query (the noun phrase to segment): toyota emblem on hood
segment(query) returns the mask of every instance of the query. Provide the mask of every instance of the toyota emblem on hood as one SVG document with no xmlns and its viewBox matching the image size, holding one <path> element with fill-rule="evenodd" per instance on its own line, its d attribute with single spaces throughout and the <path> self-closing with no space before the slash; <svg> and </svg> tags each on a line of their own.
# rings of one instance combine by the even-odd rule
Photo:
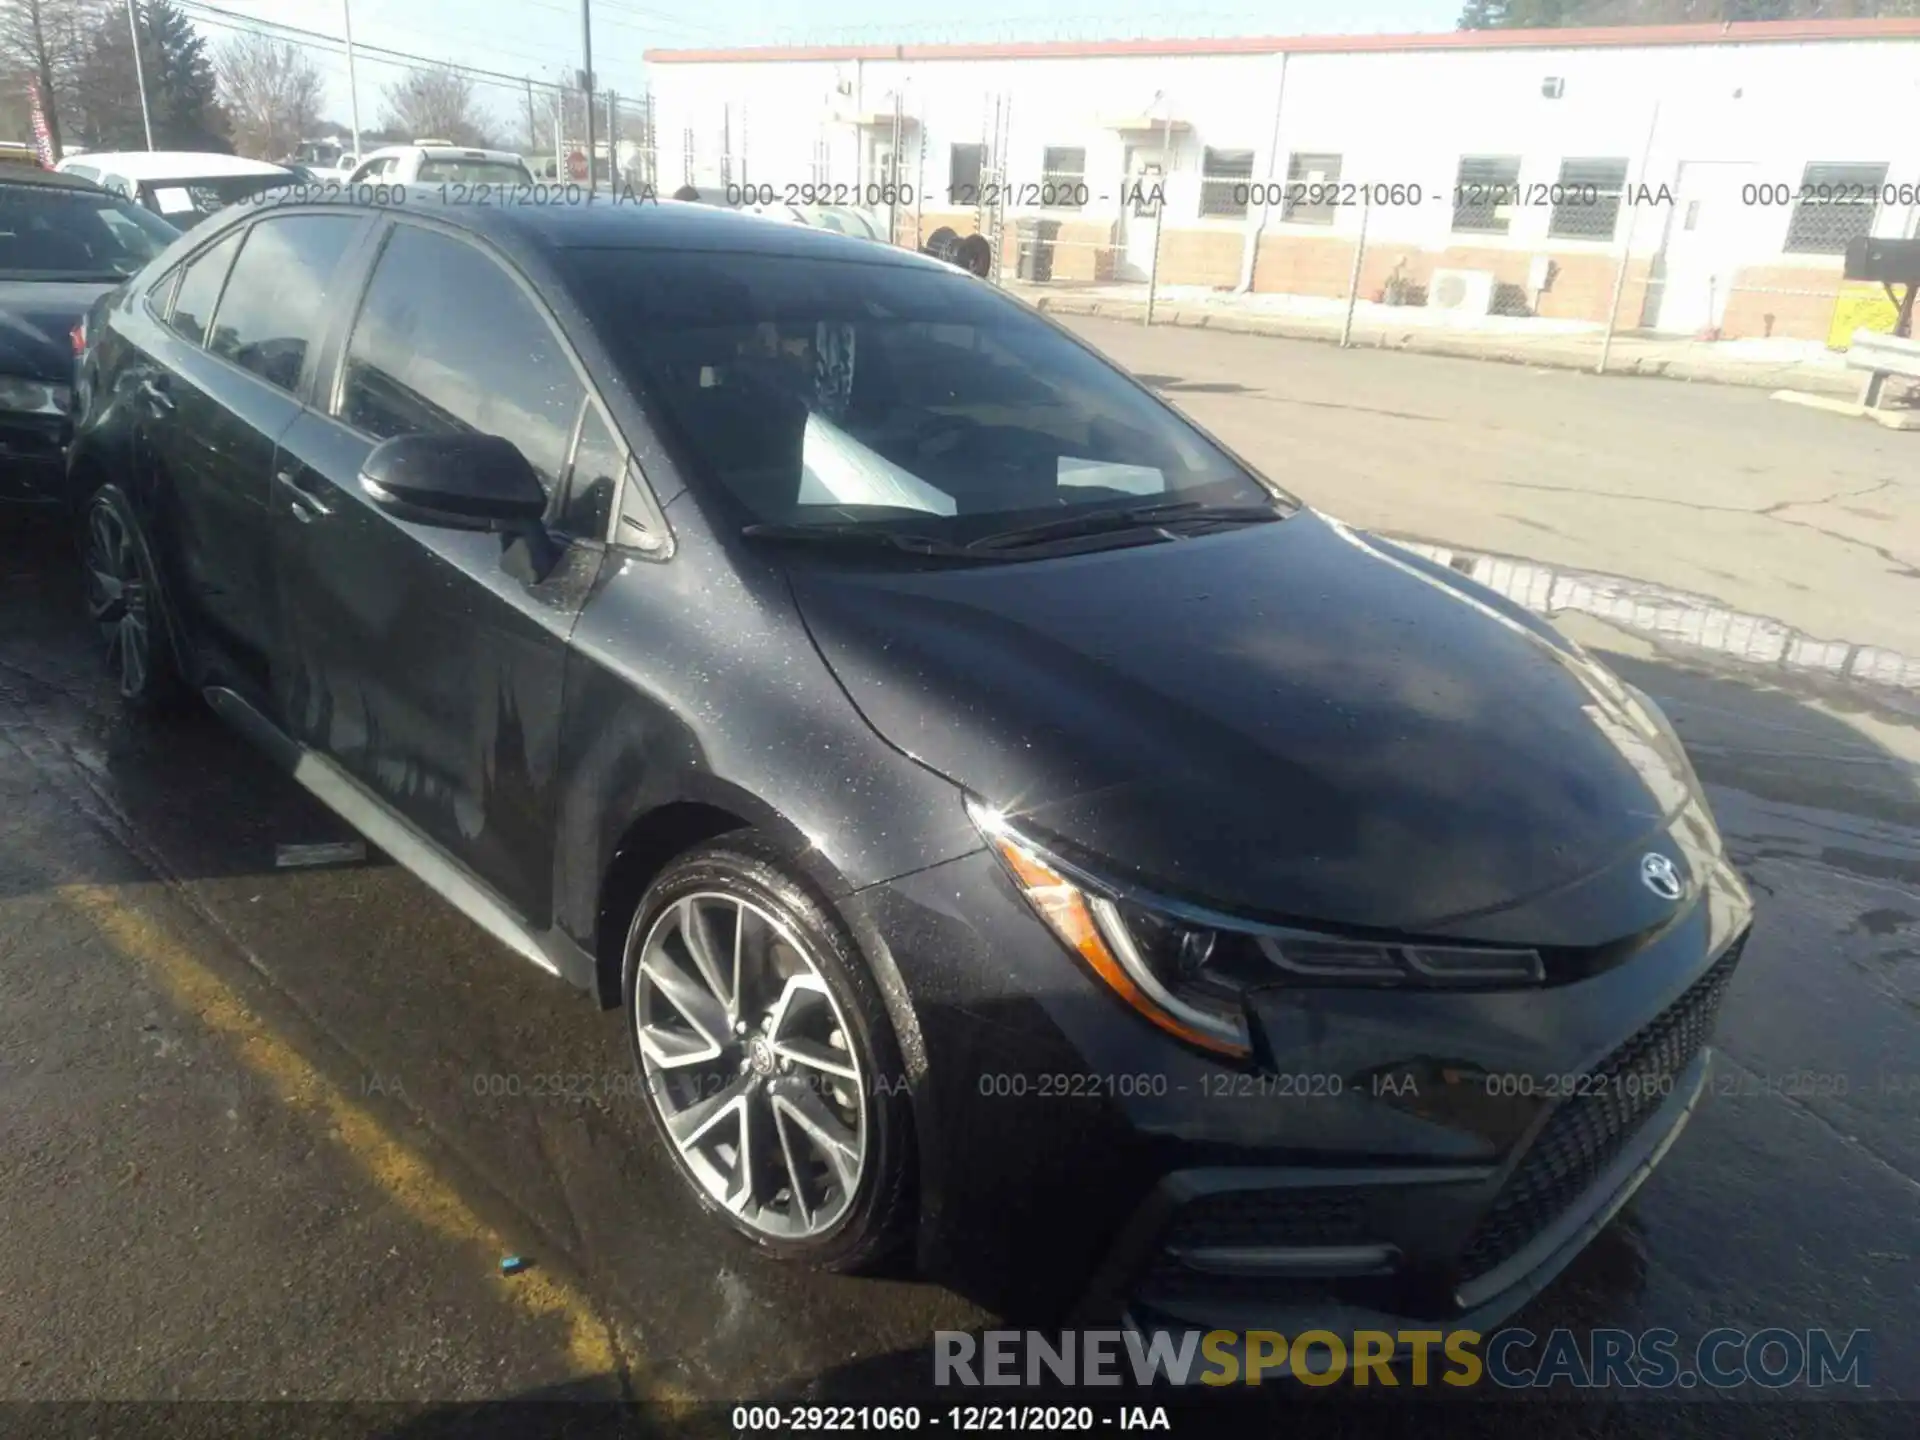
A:
<svg viewBox="0 0 1920 1440">
<path fill-rule="evenodd" d="M 1683 881 L 1675 864 L 1667 856 L 1657 853 L 1648 853 L 1641 859 L 1640 874 L 1643 884 L 1657 896 L 1670 901 L 1679 899 L 1683 892 Z"/>
</svg>

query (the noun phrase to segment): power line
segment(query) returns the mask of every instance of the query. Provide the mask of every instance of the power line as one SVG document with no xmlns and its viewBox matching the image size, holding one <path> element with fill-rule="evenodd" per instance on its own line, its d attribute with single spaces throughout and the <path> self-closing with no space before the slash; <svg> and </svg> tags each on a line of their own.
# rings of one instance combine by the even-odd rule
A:
<svg viewBox="0 0 1920 1440">
<path fill-rule="evenodd" d="M 329 54 L 345 56 L 344 38 L 226 10 L 197 0 L 176 0 L 180 7 L 196 19 L 215 27 L 266 35 L 273 38 L 289 38 L 324 50 Z M 450 70 L 498 83 L 522 88 L 529 83 L 546 90 L 561 90 L 568 88 L 550 81 L 531 80 L 526 76 L 494 71 L 385 47 L 356 42 L 354 49 L 356 55 L 413 67 Z"/>
</svg>

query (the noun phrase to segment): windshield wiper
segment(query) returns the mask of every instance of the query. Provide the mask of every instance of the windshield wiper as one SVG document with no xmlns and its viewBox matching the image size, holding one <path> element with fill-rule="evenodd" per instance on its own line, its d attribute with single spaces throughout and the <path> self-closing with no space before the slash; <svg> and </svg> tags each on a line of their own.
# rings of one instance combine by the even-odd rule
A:
<svg viewBox="0 0 1920 1440">
<path fill-rule="evenodd" d="M 990 534 L 969 542 L 968 549 L 989 551 L 1022 548 L 1051 542 L 1124 531 L 1201 524 L 1245 524 L 1275 521 L 1285 517 L 1274 505 L 1220 505 L 1197 501 L 1181 501 L 1094 511 Z"/>
<path fill-rule="evenodd" d="M 980 561 L 992 558 L 971 549 L 932 537 L 908 532 L 899 532 L 868 524 L 755 523 L 744 527 L 740 534 L 751 539 L 851 545 L 889 548 L 913 554 Z"/>
<path fill-rule="evenodd" d="M 112 283 L 124 282 L 133 272 L 43 271 L 0 271 L 0 280 L 51 284 Z"/>
</svg>

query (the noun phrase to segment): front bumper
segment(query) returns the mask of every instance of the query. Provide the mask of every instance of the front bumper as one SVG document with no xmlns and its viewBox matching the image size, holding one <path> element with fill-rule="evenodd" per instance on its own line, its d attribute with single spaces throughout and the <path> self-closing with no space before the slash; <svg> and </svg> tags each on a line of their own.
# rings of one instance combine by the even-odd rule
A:
<svg viewBox="0 0 1920 1440">
<path fill-rule="evenodd" d="M 1393 1332 L 1424 1323 L 1483 1332 L 1492 1329 L 1547 1286 L 1625 1206 L 1678 1138 L 1697 1106 L 1711 1067 L 1711 1050 L 1703 1045 L 1677 1074 L 1656 1071 L 1673 1084 L 1663 1101 L 1618 1130 L 1593 1117 L 1591 1098 L 1573 1100 L 1549 1119 L 1546 1131 L 1499 1170 L 1454 1175 L 1377 1171 L 1343 1175 L 1179 1172 L 1162 1180 L 1088 1296 L 1089 1313 L 1122 1313 L 1126 1326 L 1146 1332 L 1274 1331 L 1291 1336 L 1308 1329 Z M 1393 1212 L 1417 1205 L 1470 1221 L 1452 1264 L 1443 1261 L 1421 1281 L 1412 1258 L 1389 1243 L 1325 1245 L 1328 1205 L 1320 1206 L 1321 1232 L 1296 1245 L 1282 1217 L 1253 1245 L 1204 1247 L 1191 1244 L 1194 1217 L 1222 1200 L 1282 1197 L 1298 1209 L 1309 1195 L 1328 1196 L 1331 1180 L 1340 1202 L 1331 1207 L 1353 1234 L 1389 1234 Z M 1500 1255 L 1488 1268 L 1477 1268 L 1476 1253 Z M 1370 1209 L 1380 1218 L 1371 1231 L 1365 1216 Z"/>
<path fill-rule="evenodd" d="M 863 933 L 883 937 L 912 1002 L 920 1063 L 913 1099 L 922 1143 L 922 1265 L 1001 1312 L 1173 1331 L 1484 1327 L 1511 1313 L 1551 1280 L 1624 1205 L 1692 1115 L 1710 1063 L 1709 1035 L 1744 941 L 1752 906 L 1731 868 L 1715 864 L 1685 911 L 1631 959 L 1578 981 L 1527 993 L 1292 992 L 1259 1015 L 1271 1060 L 1259 1073 L 1236 1072 L 1159 1036 L 1085 975 L 1025 907 L 992 859 L 980 854 L 856 896 Z"/>
<path fill-rule="evenodd" d="M 0 416 L 0 504 L 48 505 L 57 503 L 64 495 L 67 429 L 65 417 Z"/>
</svg>

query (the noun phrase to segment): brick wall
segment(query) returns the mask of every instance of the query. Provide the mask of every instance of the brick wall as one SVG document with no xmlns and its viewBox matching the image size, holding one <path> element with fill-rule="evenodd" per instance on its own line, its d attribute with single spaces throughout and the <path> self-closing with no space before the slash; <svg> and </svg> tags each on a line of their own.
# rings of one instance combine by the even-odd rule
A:
<svg viewBox="0 0 1920 1440">
<path fill-rule="evenodd" d="M 1736 273 L 1727 301 L 1721 328 L 1722 338 L 1782 337 L 1825 340 L 1828 335 L 1842 281 L 1838 268 L 1811 268 L 1800 264 L 1743 268 Z"/>
<path fill-rule="evenodd" d="M 1269 231 L 1261 236 L 1252 283 L 1255 291 L 1336 298 L 1346 295 L 1352 269 L 1353 241 L 1331 235 L 1278 235 Z"/>
<path fill-rule="evenodd" d="M 1245 235 L 1240 230 L 1217 228 L 1184 228 L 1168 225 L 1161 238 L 1157 272 L 1160 284 L 1198 286 L 1232 289 L 1239 283 Z"/>
<path fill-rule="evenodd" d="M 1533 301 L 1527 288 L 1531 262 L 1537 252 L 1549 254 L 1559 266 L 1551 288 L 1540 296 L 1536 313 L 1543 317 L 1604 322 L 1611 304 L 1617 260 L 1612 254 L 1590 249 L 1534 252 L 1456 245 L 1435 252 L 1389 241 L 1368 247 L 1360 274 L 1360 299 L 1378 301 L 1397 266 L 1409 283 L 1425 291 L 1437 269 L 1488 271 L 1507 290 L 1503 300 L 1519 314 Z M 1344 299 L 1352 276 L 1354 241 L 1345 236 L 1268 233 L 1261 238 L 1254 278 L 1254 290 Z M 1642 257 L 1631 262 L 1619 310 L 1623 325 L 1635 323 L 1644 296 L 1650 262 Z"/>
</svg>

